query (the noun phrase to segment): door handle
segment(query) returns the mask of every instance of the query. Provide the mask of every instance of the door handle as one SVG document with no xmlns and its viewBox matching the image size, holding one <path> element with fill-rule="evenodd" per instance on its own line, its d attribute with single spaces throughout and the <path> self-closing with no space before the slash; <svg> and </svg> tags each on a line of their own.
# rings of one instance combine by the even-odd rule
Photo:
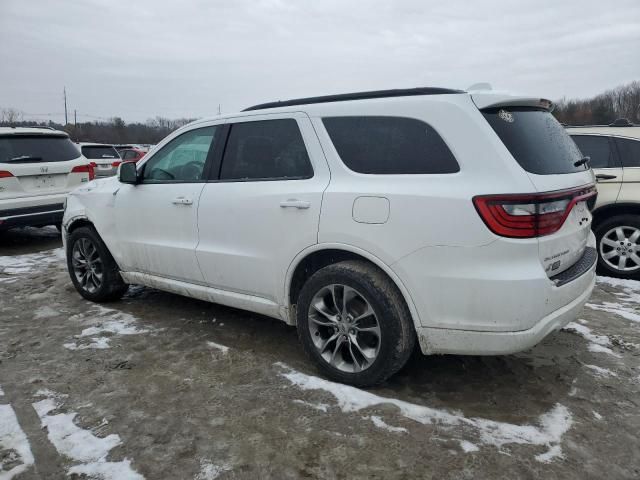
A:
<svg viewBox="0 0 640 480">
<path fill-rule="evenodd" d="M 176 205 L 191 205 L 193 204 L 193 200 L 189 198 L 181 197 L 177 197 L 173 199 L 172 203 Z"/>
<path fill-rule="evenodd" d="M 616 175 L 604 174 L 596 174 L 596 179 L 597 181 L 604 180 L 611 180 L 617 178 L 617 176 Z"/>
<path fill-rule="evenodd" d="M 303 201 L 295 199 L 288 199 L 290 200 L 283 201 L 280 203 L 280 207 L 283 208 L 289 208 L 306 209 L 310 208 L 311 203 L 307 201 Z"/>
</svg>

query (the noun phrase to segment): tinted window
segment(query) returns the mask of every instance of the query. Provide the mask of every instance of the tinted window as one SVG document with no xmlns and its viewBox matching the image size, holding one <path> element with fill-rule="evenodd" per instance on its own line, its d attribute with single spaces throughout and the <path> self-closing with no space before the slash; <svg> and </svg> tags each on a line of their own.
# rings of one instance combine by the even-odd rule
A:
<svg viewBox="0 0 640 480">
<path fill-rule="evenodd" d="M 640 141 L 627 139 L 616 138 L 615 142 L 616 141 L 621 159 L 623 167 L 640 167 Z"/>
<path fill-rule="evenodd" d="M 215 136 L 215 132 L 218 127 L 213 126 L 189 131 L 172 140 L 153 155 L 151 159 L 143 165 L 143 183 L 184 182 L 195 182 L 203 180 L 204 169 L 207 157 Z"/>
<path fill-rule="evenodd" d="M 590 157 L 589 165 L 593 168 L 610 168 L 617 167 L 613 152 L 611 148 L 611 144 L 608 137 L 603 136 L 573 135 L 572 138 L 578 146 L 583 155 Z"/>
<path fill-rule="evenodd" d="M 296 121 L 292 119 L 279 119 L 232 124 L 223 160 L 220 178 L 224 180 L 255 179 L 291 179 L 310 178 L 314 173 L 299 129 Z"/>
<path fill-rule="evenodd" d="M 126 150 L 122 152 L 121 153 L 122 157 L 124 160 L 128 160 L 133 159 L 136 157 L 136 152 L 132 150 Z"/>
<path fill-rule="evenodd" d="M 482 110 L 483 115 L 515 159 L 523 169 L 531 173 L 544 175 L 549 174 L 563 174 L 583 171 L 589 167 L 585 165 L 573 165 L 582 158 L 582 154 L 561 125 L 548 111 L 539 109 L 511 107 L 507 108 Z"/>
<path fill-rule="evenodd" d="M 111 146 L 82 146 L 81 149 L 83 155 L 88 159 L 116 159 L 120 158 L 116 150 Z"/>
<path fill-rule="evenodd" d="M 77 148 L 68 137 L 64 136 L 27 135 L 0 136 L 0 163 L 18 163 L 51 162 L 66 161 L 78 158 L 80 154 Z"/>
<path fill-rule="evenodd" d="M 459 171 L 459 165 L 451 152 L 437 132 L 429 125 L 419 120 L 401 117 L 369 116 L 361 117 L 324 117 L 323 122 L 339 156 L 348 168 L 358 173 L 375 174 L 431 174 L 454 173 Z"/>
</svg>

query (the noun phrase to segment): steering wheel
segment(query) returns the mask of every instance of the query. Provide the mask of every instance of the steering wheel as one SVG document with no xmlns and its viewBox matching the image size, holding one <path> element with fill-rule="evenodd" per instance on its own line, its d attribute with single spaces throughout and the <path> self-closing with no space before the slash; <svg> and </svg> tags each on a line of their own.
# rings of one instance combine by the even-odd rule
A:
<svg viewBox="0 0 640 480">
<path fill-rule="evenodd" d="M 156 167 L 152 169 L 151 174 L 151 178 L 157 180 L 164 180 L 168 179 L 171 180 L 175 180 L 175 176 L 171 173 L 168 171 L 158 167 Z M 166 176 L 166 178 L 158 178 L 156 174 L 156 172 L 162 173 L 162 174 Z"/>
<path fill-rule="evenodd" d="M 200 180 L 202 175 L 203 167 L 202 163 L 197 161 L 191 161 L 183 166 L 180 171 L 180 175 L 181 179 L 186 180 Z"/>
</svg>

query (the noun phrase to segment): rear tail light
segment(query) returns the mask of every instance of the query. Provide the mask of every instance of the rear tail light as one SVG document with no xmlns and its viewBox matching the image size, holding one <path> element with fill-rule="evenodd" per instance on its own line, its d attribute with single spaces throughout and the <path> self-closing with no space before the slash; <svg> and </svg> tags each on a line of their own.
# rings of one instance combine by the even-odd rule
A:
<svg viewBox="0 0 640 480">
<path fill-rule="evenodd" d="M 123 162 L 119 161 L 115 161 L 113 162 L 112 163 L 112 167 L 116 168 L 117 167 Z"/>
<path fill-rule="evenodd" d="M 92 161 L 92 163 L 85 165 L 81 165 L 77 166 L 72 169 L 71 173 L 88 173 L 89 177 L 89 181 L 95 179 L 94 163 Z"/>
<path fill-rule="evenodd" d="M 12 172 L 7 171 L 0 171 L 0 178 L 7 178 L 15 176 L 11 173 Z"/>
<path fill-rule="evenodd" d="M 518 238 L 533 238 L 552 234 L 560 229 L 574 206 L 579 202 L 594 198 L 597 194 L 595 185 L 553 192 L 530 194 L 511 194 L 478 196 L 473 199 L 475 207 L 488 228 L 494 233 L 503 237 Z"/>
</svg>

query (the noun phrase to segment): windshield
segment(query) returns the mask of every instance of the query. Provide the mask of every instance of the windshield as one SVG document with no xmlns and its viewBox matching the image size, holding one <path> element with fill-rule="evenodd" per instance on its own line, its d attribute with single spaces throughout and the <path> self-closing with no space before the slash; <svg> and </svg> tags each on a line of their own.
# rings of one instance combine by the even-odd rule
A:
<svg viewBox="0 0 640 480">
<path fill-rule="evenodd" d="M 541 175 L 560 174 L 565 174 L 583 171 L 589 168 L 588 164 L 580 161 L 583 157 L 576 145 L 559 122 L 548 111 L 539 109 L 520 107 L 505 107 L 488 109 L 482 111 L 485 118 L 521 167 L 528 172 Z"/>
<path fill-rule="evenodd" d="M 82 154 L 88 159 L 120 159 L 119 155 L 113 146 L 81 146 Z"/>
<path fill-rule="evenodd" d="M 80 154 L 76 147 L 68 137 L 57 135 L 37 135 L 16 135 L 0 136 L 0 163 L 26 163 L 55 162 L 72 160 L 78 158 Z"/>
</svg>

